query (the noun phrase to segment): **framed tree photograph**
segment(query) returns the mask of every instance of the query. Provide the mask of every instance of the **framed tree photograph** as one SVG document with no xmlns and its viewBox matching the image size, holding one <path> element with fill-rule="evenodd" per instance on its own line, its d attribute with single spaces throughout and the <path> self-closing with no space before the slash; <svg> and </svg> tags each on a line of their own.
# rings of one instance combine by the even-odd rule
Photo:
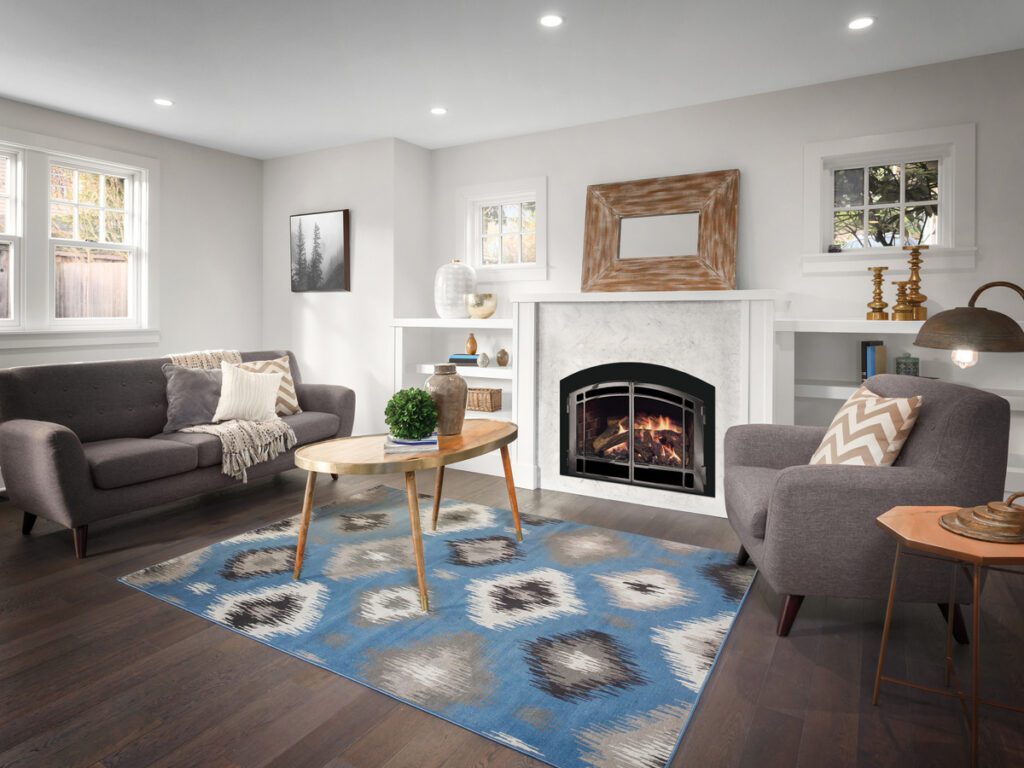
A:
<svg viewBox="0 0 1024 768">
<path fill-rule="evenodd" d="M 345 292 L 350 291 L 349 209 L 294 215 L 290 217 L 290 260 L 292 292 Z"/>
</svg>

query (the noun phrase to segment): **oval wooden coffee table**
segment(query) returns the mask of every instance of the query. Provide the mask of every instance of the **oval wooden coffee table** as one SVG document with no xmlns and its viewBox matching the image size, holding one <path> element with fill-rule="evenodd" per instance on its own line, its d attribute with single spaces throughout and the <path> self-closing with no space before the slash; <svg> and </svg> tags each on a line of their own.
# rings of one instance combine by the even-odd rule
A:
<svg viewBox="0 0 1024 768">
<path fill-rule="evenodd" d="M 512 514 L 518 541 L 523 539 L 508 446 L 517 438 L 518 426 L 511 422 L 480 419 L 465 420 L 462 434 L 439 438 L 439 450 L 430 452 L 390 454 L 384 452 L 385 438 L 384 434 L 335 439 L 303 447 L 295 452 L 295 465 L 308 471 L 293 578 L 300 579 L 308 530 L 311 518 L 317 473 L 360 475 L 404 473 L 411 526 L 412 545 L 415 559 L 422 608 L 429 611 L 419 505 L 415 474 L 419 470 L 437 468 L 431 525 L 436 530 L 445 466 L 500 450 Z"/>
</svg>

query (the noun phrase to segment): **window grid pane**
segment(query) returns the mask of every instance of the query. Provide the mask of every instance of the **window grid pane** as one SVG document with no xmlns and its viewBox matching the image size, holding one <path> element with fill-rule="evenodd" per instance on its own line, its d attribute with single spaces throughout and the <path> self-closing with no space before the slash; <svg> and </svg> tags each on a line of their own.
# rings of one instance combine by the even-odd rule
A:
<svg viewBox="0 0 1024 768">
<path fill-rule="evenodd" d="M 480 205 L 477 222 L 479 227 L 478 263 L 487 266 L 503 266 L 527 263 L 536 263 L 536 200 L 527 200 Z"/>
<path fill-rule="evenodd" d="M 0 243 L 0 320 L 10 320 L 12 316 L 11 285 L 11 247 L 9 243 Z"/>
<path fill-rule="evenodd" d="M 124 177 L 54 165 L 50 171 L 51 227 L 51 238 L 90 242 L 121 244 L 125 242 L 125 202 L 128 191 L 128 180 Z"/>
<path fill-rule="evenodd" d="M 123 319 L 128 317 L 128 294 L 130 263 L 130 253 L 123 250 L 57 245 L 54 250 L 56 272 L 55 287 L 55 317 L 81 319 Z"/>
</svg>

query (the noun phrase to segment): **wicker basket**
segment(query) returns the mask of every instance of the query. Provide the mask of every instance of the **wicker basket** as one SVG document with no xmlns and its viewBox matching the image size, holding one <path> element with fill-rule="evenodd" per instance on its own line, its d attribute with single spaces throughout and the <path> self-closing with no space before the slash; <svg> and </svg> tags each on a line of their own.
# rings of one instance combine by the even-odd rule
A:
<svg viewBox="0 0 1024 768">
<path fill-rule="evenodd" d="M 502 390 L 499 388 L 476 388 L 470 387 L 468 390 L 467 410 L 487 412 L 494 412 L 501 409 L 502 399 Z"/>
</svg>

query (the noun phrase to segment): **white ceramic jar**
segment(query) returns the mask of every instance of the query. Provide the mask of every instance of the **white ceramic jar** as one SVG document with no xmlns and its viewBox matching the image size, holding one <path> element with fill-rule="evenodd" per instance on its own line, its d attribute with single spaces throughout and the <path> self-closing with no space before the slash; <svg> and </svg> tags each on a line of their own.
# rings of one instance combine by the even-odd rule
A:
<svg viewBox="0 0 1024 768">
<path fill-rule="evenodd" d="M 440 318 L 447 319 L 468 318 L 469 314 L 466 304 L 466 295 L 475 292 L 476 284 L 476 277 L 475 270 L 470 266 L 456 259 L 438 269 L 435 276 L 434 287 L 435 310 Z"/>
</svg>

